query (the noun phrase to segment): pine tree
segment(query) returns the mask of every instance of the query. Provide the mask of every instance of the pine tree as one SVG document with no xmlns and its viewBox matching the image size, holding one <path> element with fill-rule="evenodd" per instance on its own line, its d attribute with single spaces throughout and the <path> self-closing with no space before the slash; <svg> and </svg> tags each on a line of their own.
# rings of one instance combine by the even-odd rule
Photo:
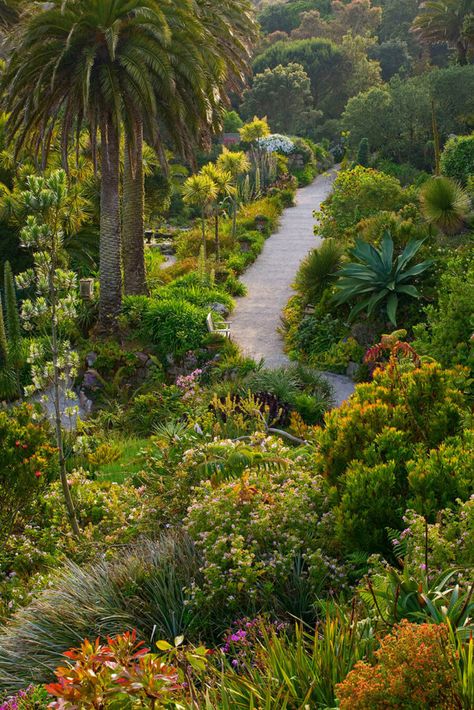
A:
<svg viewBox="0 0 474 710">
<path fill-rule="evenodd" d="M 367 138 L 362 138 L 359 144 L 356 162 L 360 165 L 364 167 L 369 167 L 369 143 Z"/>
</svg>

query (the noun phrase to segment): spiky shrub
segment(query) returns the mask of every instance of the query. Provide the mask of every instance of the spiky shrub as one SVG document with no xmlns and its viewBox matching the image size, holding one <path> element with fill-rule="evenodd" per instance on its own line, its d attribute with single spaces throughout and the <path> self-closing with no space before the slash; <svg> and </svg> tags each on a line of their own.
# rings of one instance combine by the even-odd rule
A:
<svg viewBox="0 0 474 710">
<path fill-rule="evenodd" d="M 469 196 L 459 183 L 446 177 L 434 177 L 424 183 L 420 193 L 420 199 L 423 213 L 426 220 L 446 234 L 455 234 L 462 229 L 471 207 L 471 202 Z"/>
<path fill-rule="evenodd" d="M 167 534 L 155 541 L 142 540 L 137 546 L 124 549 L 112 560 L 101 559 L 84 568 L 68 562 L 52 581 L 49 587 L 40 592 L 31 604 L 18 612 L 0 636 L 0 688 L 11 692 L 29 684 L 50 681 L 63 652 L 79 644 L 83 639 L 116 634 L 126 629 L 137 629 L 140 639 L 163 638 L 172 639 L 188 629 L 192 619 L 191 613 L 185 603 L 186 595 L 183 589 L 191 585 L 198 572 L 198 559 L 193 545 L 185 535 Z"/>
<path fill-rule="evenodd" d="M 343 253 L 343 247 L 337 243 L 335 239 L 328 238 L 324 240 L 320 246 L 309 253 L 305 258 L 299 268 L 295 282 L 295 288 L 301 295 L 305 303 L 316 303 L 320 298 L 324 290 L 334 282 L 336 273 L 340 267 Z"/>
<path fill-rule="evenodd" d="M 411 624 L 404 621 L 382 640 L 380 649 L 375 652 L 376 664 L 372 665 L 360 660 L 343 682 L 337 686 L 337 695 L 341 710 L 381 710 L 388 707 L 404 707 L 419 710 L 426 708 L 441 710 L 459 706 L 456 702 L 458 695 L 453 648 L 448 644 L 448 630 L 445 624 Z"/>
<path fill-rule="evenodd" d="M 421 240 L 410 241 L 401 254 L 394 258 L 394 244 L 390 234 L 387 230 L 383 236 L 380 249 L 361 240 L 356 240 L 356 246 L 348 252 L 356 261 L 345 264 L 338 273 L 337 292 L 333 301 L 338 305 L 362 298 L 351 310 L 351 320 L 365 308 L 370 316 L 376 307 L 384 306 L 390 322 L 396 326 L 396 314 L 400 298 L 407 297 L 420 298 L 419 291 L 411 282 L 432 266 L 432 260 L 428 260 L 409 266 L 423 244 Z"/>
</svg>

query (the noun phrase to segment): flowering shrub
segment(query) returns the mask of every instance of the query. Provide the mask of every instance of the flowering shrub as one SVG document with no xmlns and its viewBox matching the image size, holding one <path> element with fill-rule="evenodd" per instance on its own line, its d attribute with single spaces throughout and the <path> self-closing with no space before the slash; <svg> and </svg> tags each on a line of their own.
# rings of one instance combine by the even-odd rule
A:
<svg viewBox="0 0 474 710">
<path fill-rule="evenodd" d="M 453 652 L 448 642 L 448 630 L 445 625 L 423 624 L 411 624 L 404 621 L 382 640 L 380 648 L 375 654 L 377 663 L 373 666 L 360 660 L 344 681 L 336 687 L 341 710 L 382 710 L 386 708 L 406 708 L 412 710 L 439 710 L 460 707 L 456 703 L 456 678 L 453 659 Z"/>
<path fill-rule="evenodd" d="M 24 690 L 21 690 L 13 696 L 11 696 L 2 702 L 0 700 L 0 710 L 40 710 L 47 707 L 48 694 L 44 688 L 39 686 L 37 687 L 32 685 Z"/>
<path fill-rule="evenodd" d="M 257 143 L 260 148 L 270 153 L 276 152 L 288 155 L 294 151 L 295 145 L 293 141 L 287 136 L 280 134 L 271 134 L 263 138 L 258 139 Z"/>
<path fill-rule="evenodd" d="M 451 567 L 459 569 L 459 579 L 466 577 L 469 582 L 472 559 L 472 551 L 474 547 L 474 495 L 464 502 L 458 501 L 454 509 L 445 509 L 438 512 L 435 522 L 431 523 L 425 529 L 425 517 L 412 510 L 408 510 L 403 517 L 404 528 L 393 541 L 397 554 L 403 556 L 404 566 L 411 574 L 416 575 L 425 571 L 425 536 L 427 530 L 428 536 L 429 567 L 431 574 L 439 574 L 442 570 Z"/>
<path fill-rule="evenodd" d="M 91 480 L 81 470 L 69 475 L 70 488 L 80 514 L 80 522 L 83 533 L 79 541 L 71 535 L 65 509 L 62 503 L 60 481 L 55 481 L 36 503 L 31 518 L 23 528 L 11 534 L 0 551 L 0 616 L 10 613 L 27 601 L 29 584 L 27 580 L 30 575 L 44 571 L 46 567 L 56 565 L 65 556 L 77 562 L 85 561 L 91 554 L 91 544 L 109 554 L 115 545 L 130 542 L 140 533 L 147 529 L 150 513 L 146 506 L 144 491 L 131 485 Z M 40 589 L 46 580 L 39 575 L 33 580 Z"/>
<path fill-rule="evenodd" d="M 332 537 L 333 517 L 330 511 L 330 495 L 324 480 L 303 468 L 301 462 L 295 461 L 293 466 L 268 470 L 247 468 L 239 480 L 221 483 L 217 488 L 208 480 L 195 490 L 195 499 L 188 511 L 186 527 L 203 557 L 203 582 L 200 588 L 193 590 L 195 604 L 214 607 L 221 602 L 229 612 L 238 609 L 245 612 L 263 606 L 270 608 L 275 604 L 275 598 L 285 595 L 296 604 L 302 589 L 312 598 L 323 588 L 343 587 L 344 574 L 327 551 Z"/>
<path fill-rule="evenodd" d="M 49 427 L 47 423 L 41 420 L 38 412 L 32 405 L 24 404 L 7 411 L 0 411 L 0 431 L 1 453 L 0 480 L 0 540 L 6 539 L 14 527 L 20 514 L 25 521 L 31 512 L 31 506 L 41 495 L 56 471 L 55 449 L 51 444 Z"/>
</svg>

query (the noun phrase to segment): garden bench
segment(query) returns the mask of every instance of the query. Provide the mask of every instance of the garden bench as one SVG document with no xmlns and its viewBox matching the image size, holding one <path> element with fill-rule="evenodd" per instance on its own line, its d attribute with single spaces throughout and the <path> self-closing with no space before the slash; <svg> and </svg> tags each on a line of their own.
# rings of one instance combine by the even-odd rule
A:
<svg viewBox="0 0 474 710">
<path fill-rule="evenodd" d="M 218 325 L 214 324 L 212 311 L 208 313 L 206 320 L 207 325 L 209 333 L 216 333 L 225 337 L 230 338 L 230 323 L 227 321 L 221 321 Z"/>
</svg>

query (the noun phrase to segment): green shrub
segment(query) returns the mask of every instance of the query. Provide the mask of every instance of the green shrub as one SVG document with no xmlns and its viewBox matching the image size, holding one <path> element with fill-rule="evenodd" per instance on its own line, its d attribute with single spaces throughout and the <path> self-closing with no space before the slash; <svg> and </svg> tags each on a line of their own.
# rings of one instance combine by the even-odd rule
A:
<svg viewBox="0 0 474 710">
<path fill-rule="evenodd" d="M 320 223 L 315 226 L 315 232 L 325 237 L 332 237 L 339 239 L 351 240 L 355 235 L 355 226 L 363 219 L 375 214 L 381 210 L 397 210 L 410 201 L 410 194 L 405 192 L 396 178 L 370 168 L 357 166 L 353 169 L 339 172 L 334 184 L 333 194 L 321 205 L 321 211 L 316 216 L 320 218 Z"/>
<path fill-rule="evenodd" d="M 234 297 L 244 297 L 247 293 L 247 289 L 244 283 L 239 280 L 235 274 L 231 272 L 223 284 L 223 286 L 228 293 Z"/>
<path fill-rule="evenodd" d="M 364 354 L 365 350 L 353 337 L 349 337 L 332 344 L 326 351 L 315 354 L 311 353 L 309 358 L 311 363 L 321 369 L 341 374 L 345 373 L 350 362 L 360 362 Z"/>
<path fill-rule="evenodd" d="M 386 527 L 396 527 L 399 523 L 404 510 L 404 503 L 400 499 L 395 462 L 383 463 L 372 466 L 356 461 L 347 468 L 344 478 L 343 492 L 338 511 L 337 531 L 340 539 L 349 551 L 356 550 L 376 552 L 386 551 L 387 547 Z"/>
<path fill-rule="evenodd" d="M 474 343 L 471 338 L 474 328 L 474 259 L 468 254 L 459 254 L 448 260 L 446 267 L 441 276 L 437 290 L 437 303 L 425 307 L 426 322 L 418 324 L 414 328 L 415 339 L 413 345 L 420 354 L 431 356 L 447 367 L 458 364 L 467 365 L 473 372 L 474 368 Z"/>
<path fill-rule="evenodd" d="M 200 347 L 206 334 L 206 321 L 207 311 L 191 304 L 182 298 L 169 299 L 152 302 L 144 315 L 142 333 L 154 345 L 160 357 L 165 360 L 167 356 L 181 357 L 187 352 Z"/>
<path fill-rule="evenodd" d="M 319 247 L 313 250 L 305 257 L 300 266 L 297 274 L 294 287 L 301 295 L 305 303 L 317 304 L 324 290 L 335 281 L 336 273 L 340 267 L 343 254 L 343 248 L 333 239 L 325 239 Z"/>
<path fill-rule="evenodd" d="M 330 314 L 326 314 L 321 316 L 313 315 L 304 316 L 298 327 L 294 337 L 294 345 L 300 352 L 310 358 L 317 359 L 317 356 L 324 353 L 337 344 L 346 331 L 346 329 L 342 321 Z"/>
<path fill-rule="evenodd" d="M 364 137 L 360 140 L 357 153 L 356 163 L 364 167 L 369 167 L 369 160 L 370 156 L 369 143 L 368 139 Z"/>
<path fill-rule="evenodd" d="M 10 410 L 0 411 L 0 439 L 2 448 L 0 474 L 0 538 L 4 543 L 20 517 L 27 522 L 32 509 L 37 500 L 42 496 L 56 472 L 56 451 L 51 442 L 51 435 L 48 423 L 40 418 L 38 409 L 29 404 L 23 404 Z"/>
<path fill-rule="evenodd" d="M 133 399 L 127 411 L 125 425 L 127 429 L 142 436 L 149 436 L 153 431 L 156 426 L 176 417 L 182 416 L 186 410 L 186 406 L 182 399 L 182 393 L 177 386 L 162 386 L 157 391 L 141 394 L 137 394 Z"/>
<path fill-rule="evenodd" d="M 441 169 L 443 174 L 457 181 L 465 187 L 469 177 L 474 174 L 474 133 L 469 136 L 453 136 L 447 142 L 441 156 Z"/>
<path fill-rule="evenodd" d="M 167 534 L 155 541 L 143 540 L 135 547 L 122 549 L 116 557 L 110 560 L 101 559 L 85 567 L 69 562 L 53 576 L 49 586 L 40 592 L 31 604 L 18 612 L 0 635 L 0 687 L 7 691 L 13 691 L 33 683 L 40 683 L 52 680 L 54 668 L 61 662 L 62 653 L 87 638 L 117 634 L 125 628 L 136 629 L 141 639 L 162 638 L 170 640 L 189 629 L 191 621 L 199 623 L 197 610 L 192 614 L 186 603 L 187 595 L 184 589 L 192 584 L 198 573 L 198 560 L 193 544 L 183 535 Z"/>
</svg>

